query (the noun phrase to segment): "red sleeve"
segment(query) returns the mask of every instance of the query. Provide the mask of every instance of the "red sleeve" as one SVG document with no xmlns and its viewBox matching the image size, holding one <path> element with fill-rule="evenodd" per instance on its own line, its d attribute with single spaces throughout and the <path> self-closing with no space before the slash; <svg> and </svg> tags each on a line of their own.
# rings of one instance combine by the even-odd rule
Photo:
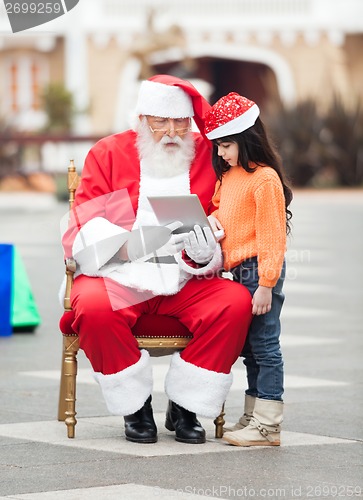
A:
<svg viewBox="0 0 363 500">
<path fill-rule="evenodd" d="M 68 226 L 62 238 L 62 242 L 66 257 L 71 257 L 74 238 L 79 230 L 90 220 L 96 217 L 101 217 L 130 231 L 135 219 L 136 204 L 138 197 L 138 182 L 134 182 L 139 176 L 138 156 L 134 146 L 134 134 L 129 132 L 108 137 L 98 142 L 87 155 L 82 173 L 81 183 L 77 189 L 73 209 L 70 215 Z"/>
</svg>

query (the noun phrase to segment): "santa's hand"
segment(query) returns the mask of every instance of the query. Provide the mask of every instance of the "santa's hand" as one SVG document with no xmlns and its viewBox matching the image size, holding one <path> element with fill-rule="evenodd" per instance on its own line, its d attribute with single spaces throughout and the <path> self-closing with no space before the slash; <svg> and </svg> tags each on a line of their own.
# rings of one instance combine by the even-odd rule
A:
<svg viewBox="0 0 363 500">
<path fill-rule="evenodd" d="M 185 244 L 188 238 L 188 233 L 181 233 L 177 234 L 172 234 L 168 242 L 157 250 L 157 255 L 162 256 L 169 255 L 167 256 L 173 255 L 181 251 L 185 248 Z M 168 224 L 166 227 L 173 231 L 184 225 L 179 221 L 175 221 L 175 222 Z"/>
<path fill-rule="evenodd" d="M 195 262 L 199 264 L 203 264 L 207 263 L 211 260 L 214 254 L 217 244 L 213 234 L 209 227 L 204 227 L 203 229 L 198 225 L 194 226 L 194 230 L 189 233 L 188 239 L 185 245 L 186 252 L 191 259 Z"/>
</svg>

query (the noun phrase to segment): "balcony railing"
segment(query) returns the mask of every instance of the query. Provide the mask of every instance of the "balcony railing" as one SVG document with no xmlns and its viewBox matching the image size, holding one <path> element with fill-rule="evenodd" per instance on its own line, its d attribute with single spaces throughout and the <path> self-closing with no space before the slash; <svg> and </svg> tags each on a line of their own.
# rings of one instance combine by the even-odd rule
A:
<svg viewBox="0 0 363 500">
<path fill-rule="evenodd" d="M 54 173 L 64 173 L 68 164 L 71 159 L 75 160 L 80 169 L 83 164 L 84 160 L 89 150 L 101 137 L 97 136 L 46 135 L 13 133 L 14 134 L 0 134 L 0 178 L 10 174 L 21 173 L 25 173 L 31 171 L 40 171 Z"/>
<path fill-rule="evenodd" d="M 171 15 L 174 14 L 176 19 L 185 15 L 189 16 L 200 15 L 204 17 L 213 16 L 233 18 L 235 15 L 264 16 L 275 15 L 273 16 L 288 15 L 306 15 L 312 11 L 312 7 L 311 2 L 317 0 L 222 0 L 184 0 L 181 5 L 180 1 L 150 0 L 139 0 L 128 2 L 117 0 L 103 0 L 103 11 L 106 16 L 116 16 L 121 17 L 137 15 L 149 8 L 166 12 Z"/>
<path fill-rule="evenodd" d="M 74 20 L 78 19 L 77 30 L 91 33 L 116 34 L 120 36 L 145 29 L 147 14 L 151 9 L 155 12 L 154 19 L 157 28 L 164 28 L 176 23 L 186 30 L 205 30 L 209 27 L 215 29 L 248 28 L 253 30 L 260 29 L 280 30 L 285 31 L 290 29 L 306 31 L 310 29 L 321 30 L 338 30 L 348 33 L 363 32 L 363 0 L 222 0 L 134 0 L 81 0 L 69 15 Z M 55 33 L 64 33 L 72 30 L 72 23 L 62 17 L 36 28 L 37 33 L 51 30 Z M 2 34 L 10 30 L 3 2 L 0 2 L 0 40 Z"/>
</svg>

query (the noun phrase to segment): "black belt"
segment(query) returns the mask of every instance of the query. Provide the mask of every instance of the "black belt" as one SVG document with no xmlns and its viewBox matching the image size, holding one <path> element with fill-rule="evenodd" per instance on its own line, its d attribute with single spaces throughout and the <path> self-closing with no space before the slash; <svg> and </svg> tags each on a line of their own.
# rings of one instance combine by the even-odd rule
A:
<svg viewBox="0 0 363 500">
<path fill-rule="evenodd" d="M 149 259 L 146 261 L 144 261 L 150 263 L 163 264 L 167 264 L 176 263 L 176 261 L 174 257 L 172 256 L 163 256 L 159 257 L 153 257 Z"/>
</svg>

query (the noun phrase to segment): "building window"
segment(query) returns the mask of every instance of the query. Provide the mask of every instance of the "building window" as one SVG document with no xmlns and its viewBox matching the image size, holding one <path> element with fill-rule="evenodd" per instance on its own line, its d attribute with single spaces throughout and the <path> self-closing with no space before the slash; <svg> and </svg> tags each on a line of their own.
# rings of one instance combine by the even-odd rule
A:
<svg viewBox="0 0 363 500">
<path fill-rule="evenodd" d="M 4 89 L 4 98 L 1 104 L 6 115 L 14 115 L 19 118 L 22 115 L 28 114 L 30 112 L 41 112 L 41 94 L 42 90 L 49 80 L 48 61 L 40 55 L 20 55 L 15 57 L 9 57 L 4 65 L 4 72 L 0 72 L 5 76 L 0 86 Z"/>
<path fill-rule="evenodd" d="M 10 103 L 11 109 L 14 113 L 18 111 L 18 66 L 15 62 L 11 64 L 10 69 L 10 79 L 9 77 L 10 83 Z"/>
<path fill-rule="evenodd" d="M 38 62 L 33 61 L 31 65 L 31 108 L 34 110 L 38 110 L 40 107 L 40 84 L 39 80 L 40 74 L 40 69 L 37 63 Z"/>
</svg>

